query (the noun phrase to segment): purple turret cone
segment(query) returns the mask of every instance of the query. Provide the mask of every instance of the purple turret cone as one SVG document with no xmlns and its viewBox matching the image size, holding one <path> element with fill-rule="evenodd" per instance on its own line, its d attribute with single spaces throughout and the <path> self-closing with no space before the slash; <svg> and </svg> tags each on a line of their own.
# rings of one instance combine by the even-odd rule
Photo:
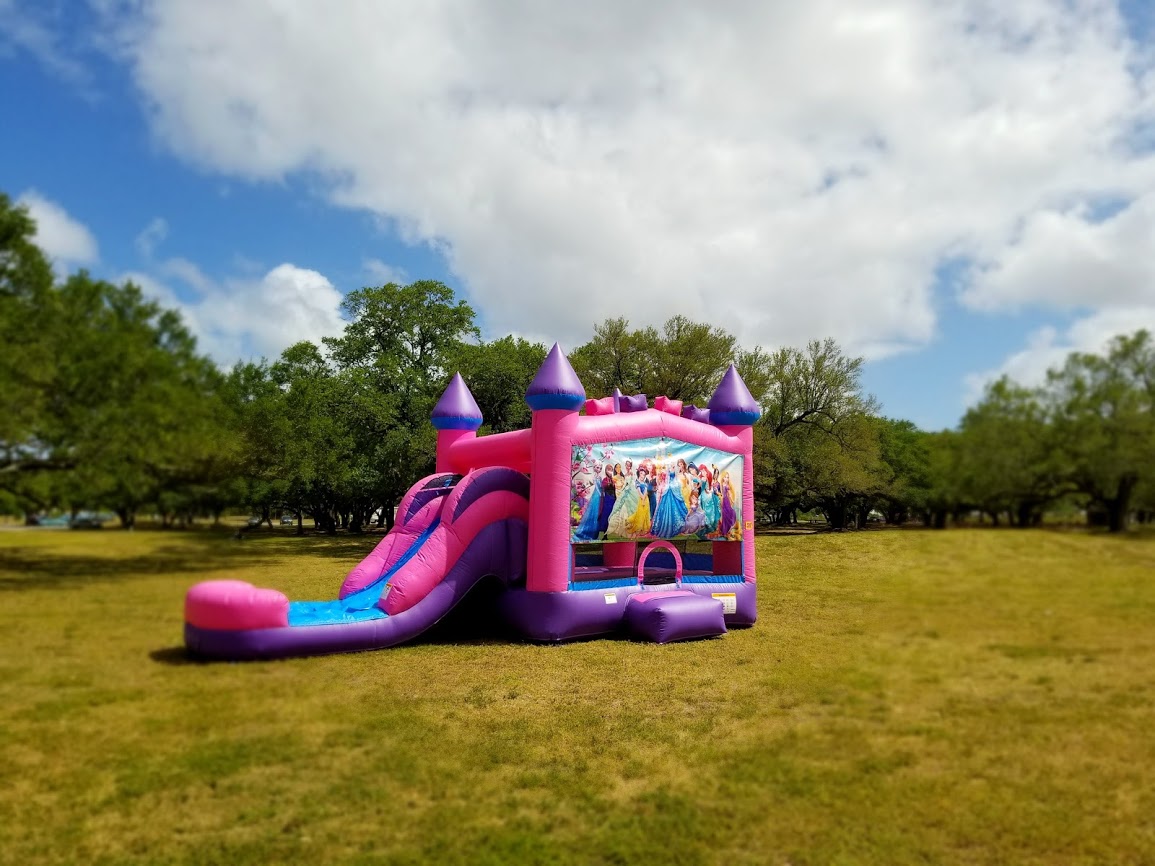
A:
<svg viewBox="0 0 1155 866">
<path fill-rule="evenodd" d="M 483 422 L 482 412 L 459 372 L 455 374 L 433 410 L 431 418 L 434 427 L 439 430 L 477 430 Z"/>
<path fill-rule="evenodd" d="M 612 393 L 614 410 L 616 412 L 620 412 L 620 399 L 624 396 L 620 389 L 616 387 Z"/>
<path fill-rule="evenodd" d="M 751 426 L 760 418 L 760 409 L 735 367 L 732 363 L 709 401 L 709 422 L 716 426 Z"/>
<path fill-rule="evenodd" d="M 561 350 L 559 345 L 555 343 L 528 388 L 525 397 L 527 404 L 534 410 L 551 409 L 563 409 L 575 411 L 581 408 L 585 399 L 585 390 L 576 373 Z"/>
</svg>

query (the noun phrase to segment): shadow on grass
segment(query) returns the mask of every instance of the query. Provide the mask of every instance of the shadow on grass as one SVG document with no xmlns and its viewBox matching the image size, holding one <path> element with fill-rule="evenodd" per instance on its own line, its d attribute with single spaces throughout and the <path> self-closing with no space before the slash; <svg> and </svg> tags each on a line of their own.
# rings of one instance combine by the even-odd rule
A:
<svg viewBox="0 0 1155 866">
<path fill-rule="evenodd" d="M 154 650 L 148 653 L 150 658 L 157 663 L 175 667 L 194 666 L 206 664 L 206 660 L 197 657 L 189 653 L 186 647 L 180 645 Z"/>
<path fill-rule="evenodd" d="M 1113 539 L 1123 541 L 1155 541 L 1155 524 L 1133 524 L 1126 532 L 1110 533 L 1106 528 L 1081 524 L 1059 523 L 1047 523 L 1026 527 L 1003 523 L 999 525 L 972 523 L 954 524 L 944 527 L 932 527 L 919 523 L 909 523 L 901 525 L 883 525 L 875 528 L 884 531 L 893 531 L 907 533 L 946 534 L 971 531 L 997 532 L 1012 535 L 1028 536 L 1032 533 L 1044 533 L 1050 535 L 1078 536 L 1092 538 Z"/>
<path fill-rule="evenodd" d="M 101 581 L 114 581 L 168 574 L 188 574 L 246 568 L 278 557 L 310 556 L 355 562 L 369 554 L 383 536 L 377 534 L 324 536 L 320 535 L 293 536 L 286 533 L 252 533 L 238 539 L 222 531 L 173 535 L 174 543 L 143 553 L 119 556 L 71 555 L 37 547 L 0 548 L 0 593 L 75 586 Z M 100 545 L 103 534 L 93 534 L 93 549 Z"/>
<path fill-rule="evenodd" d="M 70 587 L 100 582 L 152 577 L 164 574 L 186 574 L 251 566 L 267 558 L 267 553 L 228 546 L 224 542 L 198 548 L 186 546 L 168 546 L 144 555 L 116 557 L 61 555 L 32 548 L 0 549 L 0 593 Z"/>
<path fill-rule="evenodd" d="M 259 551 L 265 554 L 288 555 L 299 553 L 336 559 L 361 559 L 369 554 L 385 535 L 381 533 L 366 533 L 358 535 L 339 535 L 311 534 L 300 536 L 277 532 L 258 532 L 245 534 L 239 546 Z"/>
<path fill-rule="evenodd" d="M 755 537 L 794 537 L 812 535 L 827 531 L 826 525 L 814 525 L 812 526 L 786 527 L 759 527 L 755 529 Z"/>
</svg>

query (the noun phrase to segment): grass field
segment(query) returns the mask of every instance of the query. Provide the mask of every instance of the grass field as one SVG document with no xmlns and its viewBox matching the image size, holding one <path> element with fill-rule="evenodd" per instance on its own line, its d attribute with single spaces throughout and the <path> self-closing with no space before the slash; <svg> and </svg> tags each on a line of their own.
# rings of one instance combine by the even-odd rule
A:
<svg viewBox="0 0 1155 866">
<path fill-rule="evenodd" d="M 759 538 L 760 616 L 758 626 L 707 642 L 658 646 L 615 639 L 542 647 L 482 633 L 455 641 L 443 631 L 416 645 L 363 654 L 251 664 L 193 664 L 180 650 L 182 594 L 197 580 L 231 575 L 283 589 L 295 598 L 330 596 L 373 539 L 300 538 L 258 533 L 241 544 L 217 533 L 0 531 L 0 863 L 324 863 L 1031 864 L 1155 864 L 1155 537 L 1012 530 L 943 531 L 888 531 Z"/>
</svg>

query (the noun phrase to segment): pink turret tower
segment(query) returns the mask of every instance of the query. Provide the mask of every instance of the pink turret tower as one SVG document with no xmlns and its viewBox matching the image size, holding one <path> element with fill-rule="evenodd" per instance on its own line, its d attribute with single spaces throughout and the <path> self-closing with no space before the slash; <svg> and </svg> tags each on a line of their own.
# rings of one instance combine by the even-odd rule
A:
<svg viewBox="0 0 1155 866">
<path fill-rule="evenodd" d="M 755 581 L 753 466 L 753 426 L 760 416 L 760 410 L 735 367 L 732 363 L 709 401 L 709 422 L 723 432 L 740 439 L 745 463 L 741 481 L 741 512 L 743 516 L 742 541 L 740 548 L 730 543 L 717 543 L 713 545 L 716 565 L 731 573 L 742 573 L 747 581 Z"/>
<path fill-rule="evenodd" d="M 585 388 L 556 342 L 526 391 L 525 400 L 532 410 L 530 501 L 530 510 L 533 516 L 529 529 L 527 561 L 527 589 L 532 592 L 563 592 L 568 588 L 571 553 L 569 542 L 570 524 L 569 502 L 571 441 L 579 421 L 579 412 L 585 400 Z"/>
<path fill-rule="evenodd" d="M 436 472 L 441 473 L 454 472 L 449 455 L 451 446 L 456 442 L 465 439 L 476 439 L 476 433 L 483 421 L 482 413 L 470 391 L 459 373 L 455 374 L 432 412 L 431 421 L 437 432 Z"/>
</svg>

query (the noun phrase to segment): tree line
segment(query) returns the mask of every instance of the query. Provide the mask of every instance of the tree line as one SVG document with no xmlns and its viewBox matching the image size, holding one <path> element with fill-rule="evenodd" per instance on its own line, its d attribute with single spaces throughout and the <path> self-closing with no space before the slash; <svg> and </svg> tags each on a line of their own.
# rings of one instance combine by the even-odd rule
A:
<svg viewBox="0 0 1155 866">
<path fill-rule="evenodd" d="M 518 429 L 531 423 L 523 393 L 546 354 L 546 346 L 512 336 L 482 341 L 473 309 L 444 284 L 428 280 L 363 288 L 345 296 L 346 327 L 340 336 L 292 345 L 277 358 L 221 369 L 200 352 L 178 313 L 149 300 L 132 284 L 115 285 L 82 271 L 58 280 L 34 240 L 35 226 L 28 213 L 0 193 L 0 513 L 109 509 L 129 528 L 141 513 L 156 513 L 166 527 L 244 507 L 270 521 L 281 513 L 311 518 L 319 531 L 360 530 L 372 521 L 390 527 L 394 508 L 409 485 L 433 469 L 436 442 L 428 416 L 453 372 L 462 372 L 484 414 L 483 433 Z M 908 421 L 884 417 L 861 385 L 862 358 L 848 357 L 833 340 L 811 342 L 804 348 L 743 347 L 726 329 L 676 315 L 659 328 L 632 328 L 624 318 L 606 319 L 569 357 L 590 395 L 647 393 L 705 405 L 726 367 L 734 362 L 764 412 L 755 429 L 755 499 L 760 518 L 782 526 L 817 512 L 834 528 L 861 527 L 878 518 L 894 525 L 916 520 L 938 527 L 972 518 L 1031 527 L 1053 509 L 1085 510 L 1088 518 L 1118 532 L 1155 512 L 1155 344 L 1147 332 L 1119 336 L 1103 354 L 1074 353 L 1036 389 L 999 379 L 952 431 L 923 431 Z"/>
</svg>

